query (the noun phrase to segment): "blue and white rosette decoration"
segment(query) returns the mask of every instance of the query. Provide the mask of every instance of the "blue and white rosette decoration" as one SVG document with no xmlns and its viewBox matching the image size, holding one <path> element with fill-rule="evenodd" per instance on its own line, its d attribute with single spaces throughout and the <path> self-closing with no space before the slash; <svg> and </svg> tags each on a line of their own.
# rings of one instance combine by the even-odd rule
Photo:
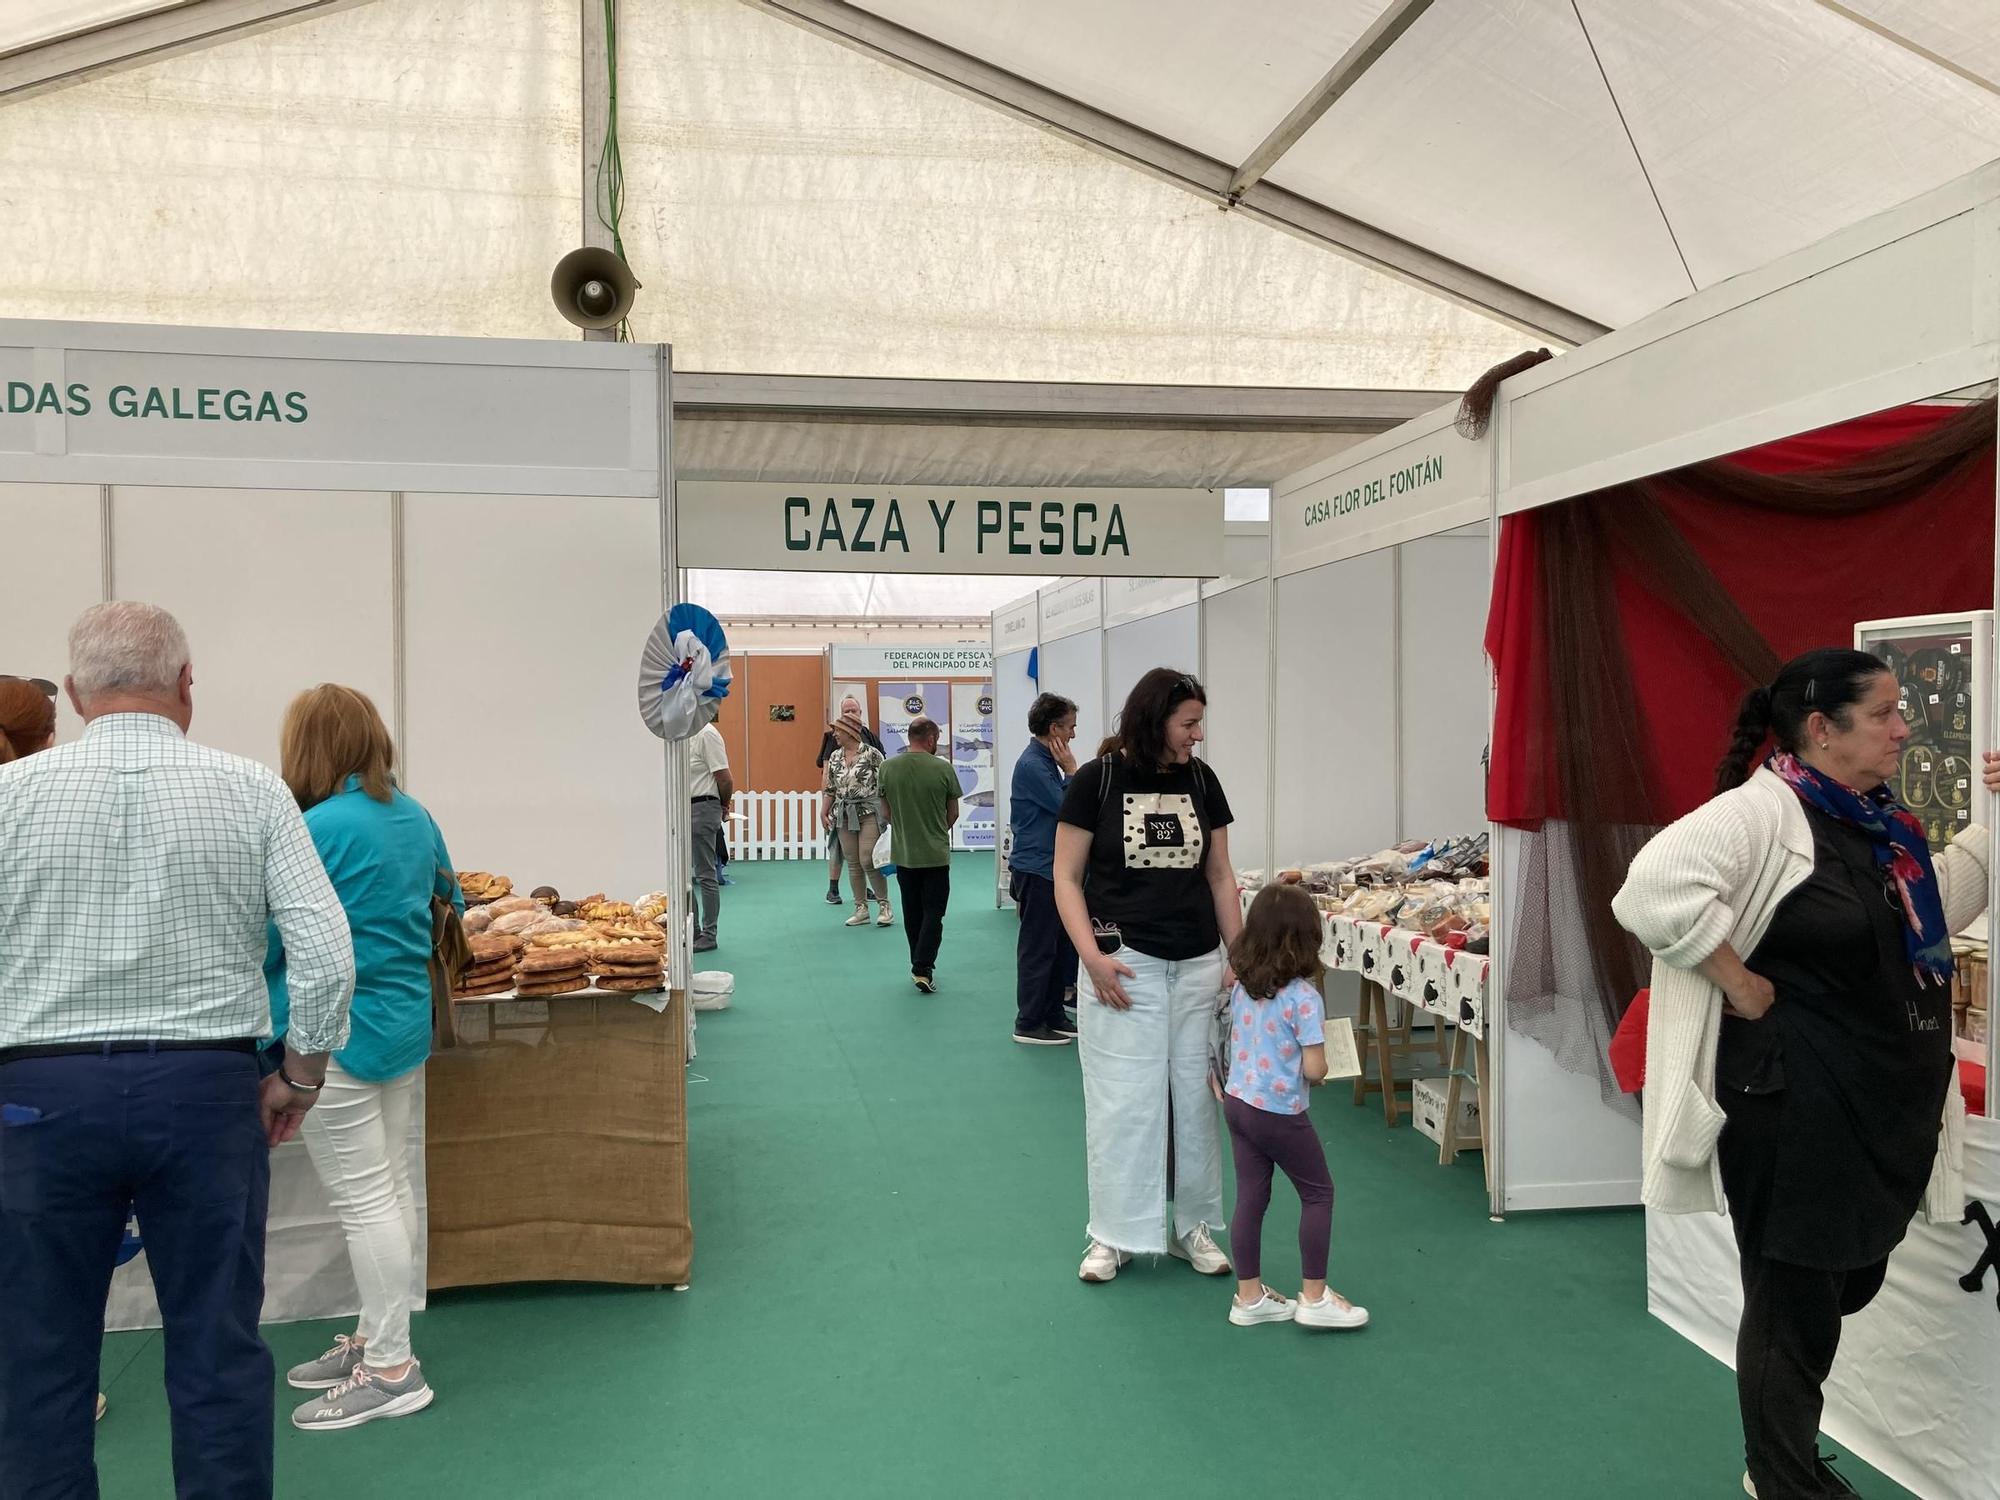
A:
<svg viewBox="0 0 2000 1500">
<path fill-rule="evenodd" d="M 666 740 L 686 740 L 717 719 L 721 701 L 728 694 L 732 677 L 725 635 L 716 617 L 704 608 L 686 603 L 675 604 L 649 634 L 643 649 L 639 686 L 639 708 L 650 731 Z"/>
</svg>

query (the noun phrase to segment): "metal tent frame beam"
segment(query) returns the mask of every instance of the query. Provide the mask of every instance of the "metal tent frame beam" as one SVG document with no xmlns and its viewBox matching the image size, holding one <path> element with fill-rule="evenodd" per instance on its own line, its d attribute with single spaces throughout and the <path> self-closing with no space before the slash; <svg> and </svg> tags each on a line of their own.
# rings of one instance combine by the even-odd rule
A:
<svg viewBox="0 0 2000 1500">
<path fill-rule="evenodd" d="M 1395 0 L 1237 169 L 1229 184 L 1230 197 L 1237 198 L 1262 179 L 1338 100 L 1346 94 L 1432 4 L 1434 0 Z"/>
<path fill-rule="evenodd" d="M 365 0 L 189 0 L 170 9 L 132 18 L 0 56 L 0 105 L 111 73 L 369 2 Z"/>
<path fill-rule="evenodd" d="M 942 422 L 957 425 L 996 425 L 1356 432 L 1382 432 L 1456 399 L 1456 392 L 1355 389 L 1182 386 L 738 374 L 683 371 L 675 375 L 675 417 L 747 420 L 849 420 L 867 422 Z"/>
<path fill-rule="evenodd" d="M 1236 168 L 840 0 L 741 0 L 753 8 L 840 43 L 1159 178 L 1216 204 L 1251 216 L 1530 331 L 1577 345 L 1608 331 L 1601 323 L 1335 210 L 1261 181 L 1234 195 Z"/>
</svg>

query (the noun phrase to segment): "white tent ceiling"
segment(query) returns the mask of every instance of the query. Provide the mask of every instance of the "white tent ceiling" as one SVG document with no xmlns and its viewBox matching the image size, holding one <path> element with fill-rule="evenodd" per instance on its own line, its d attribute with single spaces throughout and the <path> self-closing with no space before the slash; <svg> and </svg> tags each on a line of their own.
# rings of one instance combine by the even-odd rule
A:
<svg viewBox="0 0 2000 1500">
<path fill-rule="evenodd" d="M 1266 174 L 1267 182 L 1599 322 L 1616 325 L 1787 252 L 2000 156 L 2000 8 L 1990 0 L 1596 0 L 1296 0 L 1228 7 L 1203 0 L 1032 0 L 970 6 L 959 0 L 864 0 L 865 11 L 1221 163 L 1241 164 L 1386 9 L 1413 8 L 1417 18 Z M 854 8 L 811 0 L 768 0 L 769 6 L 824 25 Z"/>
<path fill-rule="evenodd" d="M 1049 0 L 623 0 L 619 33 L 628 255 L 644 284 L 633 335 L 673 343 L 681 369 L 900 378 L 1450 391 L 1529 342 L 1523 327 L 1580 339 L 1776 257 L 2000 154 L 2000 5 L 1978 0 Z M 548 269 L 581 235 L 582 65 L 576 0 L 0 0 L 0 315 L 471 335 L 572 337 L 546 299 Z M 1084 435 L 1001 429 L 922 456 L 942 476 L 1031 459 L 1054 479 L 1105 478 L 1105 462 L 1220 484 L 1259 478 L 1287 444 L 1349 439 L 1279 426 L 1266 433 L 1122 433 L 1123 454 Z M 799 424 L 689 423 L 688 456 L 723 473 L 761 473 L 794 451 L 853 468 L 908 461 L 908 435 L 854 425 L 829 457 Z"/>
</svg>

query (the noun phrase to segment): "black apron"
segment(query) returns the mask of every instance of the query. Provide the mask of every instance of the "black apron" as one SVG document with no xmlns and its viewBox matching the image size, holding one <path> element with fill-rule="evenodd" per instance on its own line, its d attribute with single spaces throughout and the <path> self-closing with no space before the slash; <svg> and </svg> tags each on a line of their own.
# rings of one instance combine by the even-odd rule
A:
<svg viewBox="0 0 2000 1500">
<path fill-rule="evenodd" d="M 1819 1270 L 1853 1270 L 1874 1265 L 1899 1244 L 1930 1183 L 1952 1066 L 1949 986 L 1919 982 L 1905 949 L 1902 909 L 1864 834 L 1808 806 L 1816 863 L 1809 880 L 1785 898 L 1747 966 L 1773 983 L 1777 1001 L 1759 1022 L 1724 1015 L 1717 1069 L 1717 1098 L 1729 1118 L 1719 1142 L 1719 1163 L 1739 1245 L 1744 1252 Z"/>
</svg>

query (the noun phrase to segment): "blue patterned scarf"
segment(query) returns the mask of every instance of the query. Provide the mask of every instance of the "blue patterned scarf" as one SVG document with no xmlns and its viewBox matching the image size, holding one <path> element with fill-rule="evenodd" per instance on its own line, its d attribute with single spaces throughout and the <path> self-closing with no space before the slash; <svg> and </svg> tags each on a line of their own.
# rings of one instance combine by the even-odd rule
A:
<svg viewBox="0 0 2000 1500">
<path fill-rule="evenodd" d="M 1903 913 L 1905 948 L 1919 983 L 1948 984 L 1954 971 L 1951 943 L 1930 850 L 1919 820 L 1901 805 L 1885 784 L 1863 794 L 1809 767 L 1785 752 L 1773 754 L 1768 765 L 1807 805 L 1868 836 L 1876 864 L 1899 895 Z"/>
</svg>

